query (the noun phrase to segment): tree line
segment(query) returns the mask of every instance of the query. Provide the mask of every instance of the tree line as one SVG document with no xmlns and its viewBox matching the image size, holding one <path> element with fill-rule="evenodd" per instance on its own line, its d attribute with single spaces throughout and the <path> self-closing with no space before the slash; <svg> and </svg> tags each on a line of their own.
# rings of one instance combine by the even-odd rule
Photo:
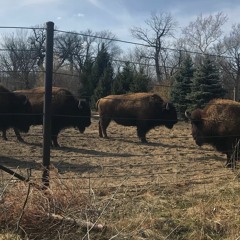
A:
<svg viewBox="0 0 240 240">
<path fill-rule="evenodd" d="M 209 99 L 216 97 L 225 97 L 239 100 L 240 60 L 239 56 L 240 42 L 240 24 L 233 24 L 227 34 L 222 31 L 228 20 L 227 15 L 221 12 L 214 15 L 205 16 L 201 15 L 197 16 L 195 20 L 191 22 L 179 32 L 179 27 L 177 22 L 170 13 L 161 12 L 153 14 L 145 21 L 143 26 L 134 26 L 129 29 L 133 37 L 141 42 L 128 50 L 120 48 L 120 41 L 114 34 L 107 30 L 96 32 L 89 30 L 78 32 L 66 32 L 55 29 L 54 38 L 54 63 L 53 84 L 66 87 L 73 91 L 76 95 L 90 97 L 93 103 L 99 98 L 111 94 L 118 94 L 143 91 L 152 91 L 157 84 L 170 86 L 166 94 L 176 105 L 180 114 L 182 114 L 187 103 L 191 108 L 204 106 Z M 35 26 L 31 30 L 19 29 L 12 33 L 4 34 L 1 39 L 0 64 L 0 79 L 2 83 L 11 89 L 30 88 L 43 84 L 44 73 L 45 49 L 46 34 L 44 26 Z"/>
</svg>

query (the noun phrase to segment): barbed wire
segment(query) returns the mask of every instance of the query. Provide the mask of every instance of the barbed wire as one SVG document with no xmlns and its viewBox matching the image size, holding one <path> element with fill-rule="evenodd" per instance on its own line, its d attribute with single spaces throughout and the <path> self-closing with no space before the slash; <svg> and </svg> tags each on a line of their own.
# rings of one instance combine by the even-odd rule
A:
<svg viewBox="0 0 240 240">
<path fill-rule="evenodd" d="M 95 35 L 87 34 L 83 33 L 79 33 L 71 31 L 66 31 L 62 30 L 54 29 L 54 32 L 70 34 L 82 36 L 87 37 L 94 38 L 111 41 L 115 41 L 117 42 L 135 45 L 140 46 L 149 47 L 153 47 L 147 44 L 137 42 L 122 40 L 116 38 L 112 38 Z M 216 57 L 233 58 L 233 57 L 226 56 L 217 54 L 212 54 L 204 53 L 182 49 L 168 48 L 161 48 L 164 50 L 168 50 L 172 51 L 183 52 L 200 55 L 207 55 Z M 17 29 L 36 30 L 46 30 L 46 27 L 24 27 L 14 26 L 0 26 L 0 29 Z"/>
<path fill-rule="evenodd" d="M 137 42 L 122 40 L 116 38 L 112 38 L 95 35 L 80 33 L 68 31 L 58 30 L 55 29 L 54 31 L 60 33 L 62 33 L 76 35 L 93 38 L 105 40 L 112 41 L 129 44 L 139 46 L 154 48 L 154 46 L 151 46 L 147 44 Z M 225 58 L 234 59 L 234 58 L 229 56 L 217 54 L 202 53 L 200 52 L 183 49 L 169 48 L 163 47 L 162 50 L 165 51 L 167 50 L 168 51 L 183 52 L 192 54 L 216 57 L 221 58 Z M 19 29 L 38 30 L 46 30 L 46 28 L 32 27 L 8 27 L 0 26 L 0 29 L 8 29 L 6 28 L 15 29 L 13 28 Z M 119 60 L 117 61 L 121 61 L 123 60 Z M 31 51 L 33 50 L 28 50 Z M 1 48 L 0 50 L 1 52 Z"/>
<path fill-rule="evenodd" d="M 218 177 L 220 180 L 223 176 L 226 180 L 226 177 L 233 179 L 238 175 L 238 173 L 220 174 L 212 176 L 205 176 L 201 177 L 193 175 L 192 178 L 185 179 L 177 178 L 165 179 L 161 181 L 158 179 L 162 174 L 156 174 L 136 175 L 126 174 L 121 176 L 114 176 L 107 178 L 104 176 L 99 177 L 79 176 L 67 176 L 63 177 L 63 176 L 52 177 L 52 181 L 57 180 L 57 181 L 61 180 L 62 181 L 67 180 L 76 181 L 83 180 L 88 181 L 101 180 L 105 180 L 114 178 L 118 178 L 120 179 L 128 177 L 129 180 L 133 179 L 137 179 L 140 177 L 149 179 L 144 183 L 134 182 L 130 181 L 121 188 L 125 189 L 128 187 L 150 187 L 149 182 L 151 182 L 151 186 L 155 185 L 159 187 L 160 186 L 165 188 L 170 186 L 174 186 L 179 187 L 180 185 L 187 186 L 196 184 L 200 182 L 203 184 L 206 183 L 210 183 L 207 181 L 215 181 Z M 117 182 L 115 185 L 105 184 L 100 186 L 96 183 L 91 185 L 91 190 L 108 189 L 113 189 L 118 186 Z M 4 180 L 14 184 L 21 181 L 19 180 L 14 180 L 11 178 L 5 178 Z M 83 190 L 89 190 L 89 186 L 87 183 L 86 186 L 75 186 Z M 41 177 L 31 177 L 31 182 L 37 181 L 41 181 Z M 50 189 L 54 190 L 54 187 Z M 68 190 L 68 188 L 65 189 Z"/>
<path fill-rule="evenodd" d="M 55 32 L 65 33 L 70 34 L 82 36 L 86 37 L 102 39 L 103 40 L 114 41 L 122 43 L 130 44 L 140 46 L 154 48 L 154 46 L 149 46 L 151 45 L 135 42 L 130 41 L 115 39 L 117 38 L 111 38 L 94 35 L 81 33 L 73 32 L 69 31 L 55 30 Z M 216 54 L 202 53 L 194 51 L 191 51 L 183 49 L 178 49 L 162 47 L 162 51 L 163 50 L 167 51 L 166 50 L 178 52 L 184 52 L 192 54 L 201 55 L 205 55 L 214 57 L 218 57 L 229 58 L 234 58 L 232 57 Z"/>
<path fill-rule="evenodd" d="M 139 174 L 135 173 L 131 173 L 130 176 L 134 178 L 144 178 L 157 177 L 160 175 L 165 175 L 178 174 L 184 171 L 192 174 L 200 172 L 205 171 L 210 171 L 219 170 L 218 166 L 213 168 L 208 168 L 192 169 L 188 170 L 179 168 L 179 172 L 172 172 L 174 171 L 165 172 L 163 171 L 155 173 L 143 173 Z M 65 180 L 81 179 L 85 179 L 90 180 L 88 179 L 119 178 L 125 178 L 129 174 L 124 174 L 120 175 L 107 175 L 86 177 L 82 176 L 75 175 L 74 177 L 68 177 L 61 176 L 61 180 L 67 179 Z M 181 162 L 171 161 L 165 164 L 163 163 L 155 164 L 139 164 L 135 166 L 134 164 L 124 165 L 124 168 L 139 168 L 148 166 L 150 167 L 163 166 L 167 166 L 171 163 L 170 167 L 175 167 L 174 163 L 175 164 L 181 164 L 188 163 L 191 161 Z M 145 44 L 131 42 L 129 41 L 119 40 L 108 38 L 91 35 L 55 30 L 57 32 L 62 33 L 66 33 L 77 34 L 82 36 L 98 38 L 111 41 L 115 41 L 128 44 L 133 44 L 139 46 L 150 47 Z M 226 176 L 226 174 L 222 174 L 218 175 L 214 175 L 213 177 L 205 177 L 196 179 L 194 178 L 190 178 L 181 182 L 185 182 L 184 183 L 193 181 L 210 179 L 214 179 L 218 177 Z M 191 53 L 195 54 L 199 54 L 203 55 L 203 53 L 194 52 L 177 49 L 167 48 L 163 48 L 163 50 L 174 51 L 182 51 Z M 123 167 L 123 165 L 103 165 L 99 166 L 104 169 L 109 168 L 114 168 Z M 63 134 L 62 137 L 65 138 L 79 138 L 79 135 L 73 135 L 69 136 L 68 134 Z M 184 139 L 182 138 L 189 139 L 193 137 L 189 136 L 190 137 L 183 136 L 172 136 L 175 138 Z M 27 158 L 28 155 L 17 155 L 12 155 L 12 157 L 23 158 Z M 11 28 L 31 29 L 31 30 L 35 29 L 39 29 L 43 30 L 46 28 L 31 28 L 13 27 Z M 62 73 L 54 72 L 54 74 L 59 74 L 79 77 L 79 75 L 75 75 Z M 75 167 L 69 167 L 59 166 L 59 168 L 64 169 L 78 169 Z M 151 156 L 151 154 L 145 154 L 139 155 L 140 158 L 145 157 Z M 184 151 L 181 153 L 187 156 L 193 154 L 186 151 Z M 54 160 L 54 158 L 60 159 L 62 158 L 56 155 L 51 156 Z M 29 136 L 41 136 L 41 134 L 29 134 Z M 225 56 L 206 54 L 211 56 L 220 57 L 225 57 Z M 170 137 L 166 135 L 161 136 L 161 138 L 166 139 Z M 114 139 L 126 139 L 123 137 L 115 137 L 114 135 Z M 235 135 L 223 136 L 226 137 L 238 137 L 238 135 L 234 136 Z M 137 139 L 137 137 L 129 137 L 128 135 L 127 139 Z M 174 156 L 177 154 L 169 153 L 168 152 L 168 156 Z M 10 72 L 16 72 L 14 71 L 4 71 L 0 71 L 1 72 L 5 73 Z M 115 61 L 124 62 L 128 62 L 130 61 L 116 60 Z M 39 156 L 31 155 L 31 158 L 36 158 Z M 157 156 L 163 156 L 163 154 L 154 154 Z M 65 115 L 56 115 L 59 117 L 67 116 Z M 223 119 L 229 122 L 232 120 L 230 119 Z M 32 178 L 35 180 L 39 180 L 42 178 Z M 71 155 L 74 157 L 79 157 L 79 155 Z M 93 116 L 93 118 L 99 118 L 99 116 Z M 66 157 L 62 156 L 63 162 Z M 0 51 L 4 51 L 7 49 L 0 49 Z M 144 64 L 150 66 L 156 66 L 154 65 Z M 94 155 L 95 158 L 98 158 L 99 156 Z M 33 71 L 36 72 L 45 72 L 43 71 Z M 221 137 L 219 136 L 210 136 L 213 137 Z M 34 49 L 30 49 L 27 51 L 31 51 Z M 129 119 L 128 117 L 123 119 Z M 151 118 L 146 120 L 152 120 Z M 67 115 L 71 118 L 72 116 Z M 8 26 L 4 28 L 9 28 Z M 215 121 L 219 119 L 214 119 Z M 91 136 L 93 138 L 97 137 Z M 163 183 L 166 184 L 166 181 Z M 135 64 L 137 63 L 131 62 Z M 2 116 L 5 114 L 1 114 Z M 207 151 L 204 152 L 207 153 Z M 5 27 L 0 27 L 1 28 Z"/>
<path fill-rule="evenodd" d="M 0 26 L 0 29 L 20 29 L 25 30 L 23 29 L 28 30 L 46 30 L 46 28 L 44 27 L 29 27 L 15 26 Z"/>
</svg>

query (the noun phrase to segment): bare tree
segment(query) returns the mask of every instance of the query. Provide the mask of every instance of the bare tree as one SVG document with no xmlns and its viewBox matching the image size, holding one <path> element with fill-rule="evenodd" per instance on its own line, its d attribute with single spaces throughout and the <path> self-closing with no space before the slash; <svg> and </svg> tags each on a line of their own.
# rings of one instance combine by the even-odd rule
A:
<svg viewBox="0 0 240 240">
<path fill-rule="evenodd" d="M 18 82 L 20 87 L 29 88 L 31 87 L 30 80 L 32 74 L 36 73 L 37 59 L 35 51 L 32 46 L 29 42 L 30 36 L 28 30 L 19 30 L 15 33 L 7 34 L 3 36 L 2 48 L 5 50 L 0 53 L 0 70 L 6 73 L 14 85 Z"/>
<path fill-rule="evenodd" d="M 40 71 L 39 70 L 38 81 L 38 85 L 43 86 L 45 74 L 44 59 L 45 61 L 45 54 L 46 48 L 45 50 L 46 36 L 46 31 L 44 27 L 39 25 L 32 29 L 33 31 L 28 40 L 28 42 L 31 46 L 31 48 L 33 51 L 33 59 L 36 59 L 37 61 L 37 65 Z"/>
<path fill-rule="evenodd" d="M 86 59 L 95 58 L 99 50 L 103 43 L 105 47 L 112 57 L 119 55 L 121 51 L 116 42 L 116 38 L 111 32 L 107 31 L 103 31 L 95 33 L 89 30 L 82 32 L 78 33 L 70 32 L 58 34 L 55 39 L 55 52 L 58 57 L 58 61 L 56 69 L 66 65 L 70 66 L 70 71 L 77 70 L 81 74 Z"/>
<path fill-rule="evenodd" d="M 173 20 L 173 18 L 170 13 L 162 13 L 156 14 L 152 13 L 150 18 L 145 21 L 147 28 L 138 27 L 134 27 L 130 29 L 131 32 L 133 36 L 134 37 L 139 40 L 143 41 L 149 48 L 149 53 L 150 53 L 148 57 L 152 58 L 154 61 L 156 74 L 158 82 L 161 82 L 163 79 L 163 72 L 161 69 L 161 64 L 163 64 L 166 59 L 165 60 L 166 54 L 164 53 L 166 45 L 166 41 L 169 37 L 173 37 L 173 34 L 177 25 L 177 22 Z"/>
<path fill-rule="evenodd" d="M 183 38 L 182 36 L 182 41 L 184 41 L 185 46 L 187 50 L 192 51 L 194 51 L 202 53 L 210 53 L 213 48 L 213 45 L 219 40 L 223 33 L 221 29 L 228 19 L 226 15 L 225 15 L 221 12 L 220 12 L 215 15 L 203 16 L 201 13 L 201 15 L 197 17 L 196 21 L 192 21 L 189 25 L 182 30 Z"/>
<path fill-rule="evenodd" d="M 112 32 L 105 30 L 104 31 L 96 32 L 96 36 L 97 36 L 95 40 L 97 45 L 96 51 L 97 49 L 96 56 L 101 49 L 102 44 L 104 44 L 105 49 L 106 49 L 112 58 L 114 58 L 120 55 L 122 51 L 119 46 L 118 47 L 116 40 L 117 42 L 117 38 Z"/>
<path fill-rule="evenodd" d="M 239 96 L 240 76 L 240 24 L 234 24 L 229 34 L 230 35 L 225 36 L 224 38 L 216 47 L 217 50 L 219 55 L 223 55 L 226 57 L 221 57 L 219 62 L 223 70 L 228 77 L 228 81 L 225 83 L 228 85 L 230 80 L 234 81 L 233 82 L 234 94 L 235 92 L 234 100 L 239 100 Z"/>
<path fill-rule="evenodd" d="M 62 33 L 58 34 L 55 38 L 55 56 L 57 56 L 55 60 L 55 71 L 56 71 L 62 67 L 67 67 L 71 74 L 73 74 L 74 68 L 74 66 L 76 66 L 75 60 L 80 58 L 81 61 L 79 63 L 82 67 L 82 61 L 83 55 L 84 53 L 83 40 L 81 36 L 74 32 L 68 33 Z"/>
</svg>

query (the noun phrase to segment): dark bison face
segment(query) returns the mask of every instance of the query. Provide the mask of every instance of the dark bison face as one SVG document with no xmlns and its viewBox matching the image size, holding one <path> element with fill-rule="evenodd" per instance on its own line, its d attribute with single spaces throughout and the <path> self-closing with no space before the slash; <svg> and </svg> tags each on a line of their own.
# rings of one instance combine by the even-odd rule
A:
<svg viewBox="0 0 240 240">
<path fill-rule="evenodd" d="M 80 132 L 83 133 L 85 130 L 85 128 L 90 126 L 91 124 L 91 111 L 89 103 L 87 100 L 79 100 L 78 106 L 79 112 L 80 110 L 79 115 L 81 116 L 81 120 L 80 120 L 78 125 L 77 126 Z"/>
<path fill-rule="evenodd" d="M 192 131 L 192 136 L 195 141 L 195 142 L 198 146 L 202 146 L 205 142 L 204 132 L 202 116 L 202 110 L 198 109 L 197 109 L 192 112 L 193 113 L 185 112 L 185 116 L 191 121 Z"/>
<path fill-rule="evenodd" d="M 16 94 L 15 107 L 16 107 L 15 112 L 16 114 L 14 122 L 15 127 L 24 132 L 28 132 L 31 124 L 29 119 L 32 112 L 32 108 L 30 103 L 28 99 L 25 95 L 20 94 Z"/>
<path fill-rule="evenodd" d="M 164 103 L 163 110 L 163 114 L 164 124 L 167 128 L 172 129 L 175 123 L 176 124 L 178 122 L 176 109 L 175 108 L 173 104 L 171 103 Z"/>
</svg>

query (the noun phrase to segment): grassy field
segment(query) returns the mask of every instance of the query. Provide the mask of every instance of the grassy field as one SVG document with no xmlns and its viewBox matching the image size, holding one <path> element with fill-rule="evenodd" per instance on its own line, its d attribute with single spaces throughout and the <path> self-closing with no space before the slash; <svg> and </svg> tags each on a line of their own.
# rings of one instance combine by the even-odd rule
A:
<svg viewBox="0 0 240 240">
<path fill-rule="evenodd" d="M 26 169 L 31 168 L 30 183 L 19 182 L 13 177 L 2 172 L 0 183 L 0 226 L 1 232 L 0 239 L 118 239 L 131 239 L 135 240 L 146 239 L 187 239 L 222 239 L 233 240 L 240 239 L 240 193 L 238 168 L 233 171 L 224 167 L 226 157 L 208 146 L 200 148 L 196 146 L 191 136 L 190 124 L 183 122 L 176 124 L 172 130 L 161 127 L 151 130 L 147 136 L 149 143 L 145 144 L 140 143 L 136 136 L 136 129 L 132 127 L 124 127 L 111 123 L 108 129 L 109 139 L 102 139 L 98 137 L 97 121 L 93 120 L 92 124 L 83 135 L 72 129 L 66 129 L 58 136 L 61 147 L 52 149 L 51 154 L 50 189 L 43 191 L 41 185 L 42 140 L 40 127 L 32 127 L 28 135 L 23 135 L 26 143 L 18 143 L 10 130 L 7 143 L 0 139 L 1 152 L 0 163 L 26 176 Z M 90 221 L 94 225 L 87 225 Z"/>
</svg>

